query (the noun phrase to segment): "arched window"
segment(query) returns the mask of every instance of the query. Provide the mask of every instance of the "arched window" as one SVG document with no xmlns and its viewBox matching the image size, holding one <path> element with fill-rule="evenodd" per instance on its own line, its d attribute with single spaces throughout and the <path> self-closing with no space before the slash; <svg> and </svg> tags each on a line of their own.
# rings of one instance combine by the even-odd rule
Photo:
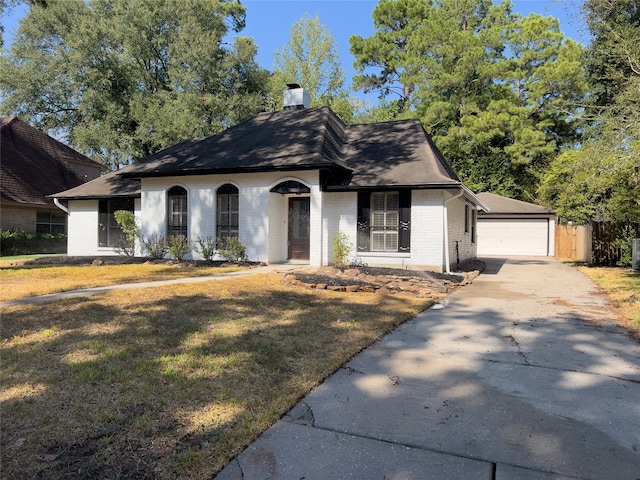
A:
<svg viewBox="0 0 640 480">
<path fill-rule="evenodd" d="M 187 191 L 182 187 L 178 186 L 174 186 L 167 192 L 167 210 L 168 214 L 167 227 L 167 236 L 182 235 L 187 236 Z"/>
<path fill-rule="evenodd" d="M 216 237 L 220 239 L 225 239 L 239 236 L 239 193 L 238 188 L 230 184 L 225 184 L 218 188 L 217 193 Z"/>
</svg>

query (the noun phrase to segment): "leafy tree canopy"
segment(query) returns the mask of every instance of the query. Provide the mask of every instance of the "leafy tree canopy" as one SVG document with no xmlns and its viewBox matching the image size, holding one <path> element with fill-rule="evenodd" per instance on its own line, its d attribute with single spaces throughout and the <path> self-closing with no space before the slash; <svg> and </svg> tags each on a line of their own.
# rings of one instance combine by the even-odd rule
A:
<svg viewBox="0 0 640 480">
<path fill-rule="evenodd" d="M 576 138 L 576 103 L 582 99 L 586 91 L 580 45 L 562 36 L 557 19 L 533 14 L 526 17 L 513 13 L 509 1 L 496 4 L 489 0 L 381 0 L 373 12 L 375 34 L 370 38 L 351 37 L 351 48 L 359 74 L 354 79 L 355 85 L 366 92 L 377 91 L 387 104 L 396 102 L 399 118 L 418 117 L 462 178 L 474 190 L 487 190 L 526 200 L 535 198 L 537 184 L 545 167 L 564 145 L 572 145 Z"/>
<path fill-rule="evenodd" d="M 337 50 L 337 45 L 332 34 L 325 25 L 321 23 L 319 15 L 312 17 L 306 14 L 291 26 L 289 42 L 274 53 L 274 74 L 272 78 L 272 96 L 275 100 L 272 107 L 276 110 L 282 109 L 282 91 L 286 88 L 286 84 L 295 83 L 300 85 L 310 94 L 311 106 L 329 106 L 347 123 L 352 123 L 353 119 L 355 101 L 349 97 L 345 84 L 345 75 Z"/>
<path fill-rule="evenodd" d="M 556 207 L 563 220 L 584 224 L 593 221 L 609 221 L 617 226 L 621 241 L 629 241 L 629 235 L 640 235 L 640 138 L 640 4 L 634 0 L 588 0 L 584 6 L 587 21 L 594 38 L 585 55 L 591 94 L 587 106 L 589 125 L 585 130 L 584 142 L 579 149 L 567 151 L 558 157 L 545 175 L 540 191 L 542 198 Z"/>
<path fill-rule="evenodd" d="M 229 31 L 239 32 L 244 26 L 245 8 L 235 0 L 143 0 L 132 2 L 125 0 L 49 0 L 45 2 L 33 2 L 27 16 L 23 19 L 10 52 L 4 52 L 0 60 L 0 85 L 3 101 L 0 107 L 3 114 L 20 115 L 34 125 L 63 135 L 72 146 L 114 168 L 146 156 L 186 138 L 213 134 L 260 111 L 267 91 L 268 74 L 255 63 L 256 48 L 251 39 L 238 37 L 230 44 L 223 41 Z"/>
</svg>

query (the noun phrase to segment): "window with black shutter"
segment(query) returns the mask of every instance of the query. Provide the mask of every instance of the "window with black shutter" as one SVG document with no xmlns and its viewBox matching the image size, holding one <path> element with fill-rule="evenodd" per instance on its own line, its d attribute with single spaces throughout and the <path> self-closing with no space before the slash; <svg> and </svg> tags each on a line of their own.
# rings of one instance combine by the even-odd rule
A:
<svg viewBox="0 0 640 480">
<path fill-rule="evenodd" d="M 358 192 L 358 212 L 357 227 L 358 233 L 357 250 L 361 252 L 410 252 L 410 218 L 411 192 L 407 190 L 402 191 L 382 192 Z"/>
</svg>

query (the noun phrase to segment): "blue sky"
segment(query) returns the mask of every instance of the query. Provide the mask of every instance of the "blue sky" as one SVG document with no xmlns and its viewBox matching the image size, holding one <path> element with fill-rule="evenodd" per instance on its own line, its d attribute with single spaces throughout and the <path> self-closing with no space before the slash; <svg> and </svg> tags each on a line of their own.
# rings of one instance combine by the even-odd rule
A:
<svg viewBox="0 0 640 480">
<path fill-rule="evenodd" d="M 265 68 L 271 69 L 274 51 L 287 43 L 291 25 L 306 13 L 312 16 L 319 14 L 321 22 L 331 31 L 338 46 L 338 50 L 346 75 L 348 85 L 355 72 L 352 65 L 354 60 L 349 51 L 349 39 L 351 35 L 371 36 L 374 32 L 371 14 L 378 0 L 243 0 L 247 10 L 246 27 L 239 35 L 253 37 L 258 47 L 258 63 Z M 565 35 L 583 44 L 588 42 L 585 26 L 581 19 L 579 0 L 512 0 L 515 11 L 527 15 L 532 12 L 547 16 L 553 16 L 560 19 L 561 27 Z M 12 33 L 16 31 L 19 19 L 27 9 L 21 5 L 10 12 L 10 16 L 3 17 L 5 46 L 10 42 Z"/>
</svg>

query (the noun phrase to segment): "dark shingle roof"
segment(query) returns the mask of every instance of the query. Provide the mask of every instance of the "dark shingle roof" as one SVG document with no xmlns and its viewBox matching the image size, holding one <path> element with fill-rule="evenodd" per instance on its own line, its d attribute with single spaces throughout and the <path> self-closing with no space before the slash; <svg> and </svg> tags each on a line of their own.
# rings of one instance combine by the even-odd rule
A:
<svg viewBox="0 0 640 480">
<path fill-rule="evenodd" d="M 353 173 L 348 186 L 354 188 L 389 186 L 458 185 L 460 181 L 435 145 L 429 137 L 418 120 L 398 121 L 347 126 L 348 139 L 343 149 L 344 164 L 351 169 Z"/>
<path fill-rule="evenodd" d="M 54 193 L 74 187 L 99 176 L 103 166 L 36 129 L 14 116 L 0 119 L 0 197 L 2 202 L 35 205 L 45 205 L 53 203 L 46 196 Z"/>
<path fill-rule="evenodd" d="M 488 215 L 552 215 L 556 213 L 553 210 L 539 205 L 518 200 L 486 192 L 475 194 L 489 209 Z"/>
<path fill-rule="evenodd" d="M 333 171 L 330 184 L 325 186 L 330 190 L 342 190 L 387 187 L 461 186 L 460 181 L 417 120 L 409 120 L 350 126 L 346 126 L 327 106 L 260 114 L 217 135 L 184 141 L 122 169 L 116 175 L 130 180 L 147 177 L 275 171 L 289 171 L 310 169 Z M 112 189 L 114 195 L 127 189 L 114 180 L 110 183 L 93 181 L 82 188 L 54 195 L 59 198 L 98 197 L 109 196 Z"/>
<path fill-rule="evenodd" d="M 126 178 L 120 175 L 120 171 L 115 171 L 104 175 L 96 179 L 69 190 L 52 195 L 50 196 L 62 199 L 92 199 L 121 197 L 141 197 L 141 183 L 139 179 Z"/>
<path fill-rule="evenodd" d="M 144 159 L 122 171 L 123 175 L 134 177 L 215 173 L 227 173 L 241 171 L 267 171 L 277 169 L 289 170 L 296 169 L 314 169 L 339 165 L 340 161 L 340 147 L 344 137 L 344 126 L 327 107 L 302 110 L 290 110 L 273 113 L 262 113 L 242 123 L 228 129 L 214 136 L 184 141 Z"/>
</svg>

